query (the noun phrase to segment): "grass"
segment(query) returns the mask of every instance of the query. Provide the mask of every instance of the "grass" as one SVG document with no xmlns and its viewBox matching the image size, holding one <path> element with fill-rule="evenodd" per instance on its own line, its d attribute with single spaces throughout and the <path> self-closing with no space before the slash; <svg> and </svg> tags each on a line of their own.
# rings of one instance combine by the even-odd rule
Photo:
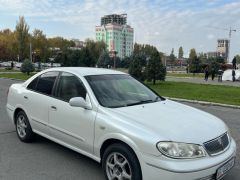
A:
<svg viewBox="0 0 240 180">
<path fill-rule="evenodd" d="M 3 68 L 5 69 L 0 68 L 0 72 L 20 72 L 20 70 L 14 69 L 11 70 L 7 69 Z"/>
<path fill-rule="evenodd" d="M 181 82 L 159 82 L 158 84 L 154 85 L 147 83 L 147 85 L 148 85 L 158 93 L 163 96 L 179 98 L 192 100 L 196 100 L 212 102 L 227 104 L 236 105 L 240 105 L 240 87 L 226 86 L 213 85 L 197 84 Z"/>
<path fill-rule="evenodd" d="M 33 73 L 32 73 L 28 76 L 27 74 L 21 73 L 7 73 L 1 74 L 0 72 L 0 79 L 1 77 L 6 78 L 11 78 L 21 80 L 27 80 L 29 78 L 33 75 L 35 74 Z"/>
<path fill-rule="evenodd" d="M 202 73 L 195 74 L 191 73 L 186 74 L 188 73 L 176 73 L 172 72 L 174 73 L 169 72 L 168 71 L 167 76 L 178 77 L 184 77 L 199 78 L 203 78 L 204 76 L 204 74 Z"/>
<path fill-rule="evenodd" d="M 191 83 L 179 82 L 158 82 L 155 86 L 150 83 L 146 82 L 146 84 L 156 91 L 158 93 L 163 96 L 179 98 L 192 100 L 196 100 L 212 102 L 227 104 L 236 105 L 240 105 L 240 88 L 238 87 L 219 85 L 196 84 Z M 0 74 L 0 77 L 11 78 L 22 80 L 25 80 L 31 77 L 34 73 L 28 76 L 27 74 L 19 73 L 12 74 L 10 73 L 6 73 L 4 74 Z"/>
</svg>

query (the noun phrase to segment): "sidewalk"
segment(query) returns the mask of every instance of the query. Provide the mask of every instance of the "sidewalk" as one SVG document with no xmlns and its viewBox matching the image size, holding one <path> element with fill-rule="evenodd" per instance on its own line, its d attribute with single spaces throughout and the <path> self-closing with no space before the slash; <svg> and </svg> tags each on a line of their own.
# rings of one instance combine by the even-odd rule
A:
<svg viewBox="0 0 240 180">
<path fill-rule="evenodd" d="M 218 81 L 217 77 L 213 82 L 210 78 L 208 81 L 206 81 L 202 78 L 196 77 L 195 78 L 191 77 L 180 77 L 166 76 L 166 81 L 183 82 L 191 83 L 202 84 L 219 85 L 233 86 L 240 87 L 240 82 L 238 81 L 233 82 L 231 81 L 226 81 L 218 82 Z"/>
</svg>

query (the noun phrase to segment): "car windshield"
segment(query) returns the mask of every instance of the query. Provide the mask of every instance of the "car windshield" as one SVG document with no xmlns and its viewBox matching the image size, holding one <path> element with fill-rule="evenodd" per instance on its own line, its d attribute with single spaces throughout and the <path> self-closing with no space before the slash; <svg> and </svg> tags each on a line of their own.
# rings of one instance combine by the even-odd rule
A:
<svg viewBox="0 0 240 180">
<path fill-rule="evenodd" d="M 85 77 L 90 85 L 95 95 L 99 102 L 102 106 L 112 108 L 130 106 L 148 103 L 151 103 L 159 101 L 164 98 L 160 97 L 151 90 L 130 76 L 128 75 L 108 74 L 110 75 L 95 75 L 87 76 Z"/>
</svg>

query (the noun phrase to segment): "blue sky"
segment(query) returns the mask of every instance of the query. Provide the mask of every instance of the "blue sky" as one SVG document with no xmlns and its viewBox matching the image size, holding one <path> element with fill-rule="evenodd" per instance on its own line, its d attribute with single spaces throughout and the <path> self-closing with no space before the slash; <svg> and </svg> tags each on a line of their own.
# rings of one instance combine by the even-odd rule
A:
<svg viewBox="0 0 240 180">
<path fill-rule="evenodd" d="M 30 25 L 30 31 L 36 28 L 43 30 L 48 37 L 58 36 L 62 36 L 66 38 L 77 38 L 83 40 L 87 38 L 95 38 L 95 26 L 100 24 L 100 18 L 104 15 L 114 13 L 128 13 L 128 22 L 135 30 L 135 42 L 155 45 L 161 51 L 169 54 L 174 47 L 176 55 L 178 50 L 179 46 L 183 46 L 185 56 L 188 56 L 189 48 L 194 48 L 199 52 L 213 51 L 216 50 L 216 42 L 218 38 L 228 38 L 228 31 L 212 28 L 214 27 L 225 28 L 229 29 L 231 27 L 238 30 L 232 35 L 231 48 L 231 57 L 235 54 L 240 54 L 240 1 L 234 0 L 36 0 L 0 0 L 0 29 L 9 28 L 13 30 L 20 15 L 24 15 L 28 24 Z"/>
</svg>

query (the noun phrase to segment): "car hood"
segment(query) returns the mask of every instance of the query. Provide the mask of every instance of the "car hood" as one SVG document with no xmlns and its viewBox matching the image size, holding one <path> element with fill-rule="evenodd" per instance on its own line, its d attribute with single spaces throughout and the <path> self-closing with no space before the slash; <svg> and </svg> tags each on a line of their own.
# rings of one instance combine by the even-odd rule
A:
<svg viewBox="0 0 240 180">
<path fill-rule="evenodd" d="M 139 126 L 144 127 L 149 131 L 149 133 L 158 135 L 159 141 L 171 141 L 201 144 L 212 139 L 217 137 L 226 132 L 228 129 L 224 122 L 218 118 L 205 112 L 199 110 L 186 105 L 185 105 L 168 100 L 153 103 L 117 108 L 110 109 L 106 110 L 113 116 L 118 117 L 122 120 L 134 123 L 136 127 L 139 123 Z"/>
</svg>

